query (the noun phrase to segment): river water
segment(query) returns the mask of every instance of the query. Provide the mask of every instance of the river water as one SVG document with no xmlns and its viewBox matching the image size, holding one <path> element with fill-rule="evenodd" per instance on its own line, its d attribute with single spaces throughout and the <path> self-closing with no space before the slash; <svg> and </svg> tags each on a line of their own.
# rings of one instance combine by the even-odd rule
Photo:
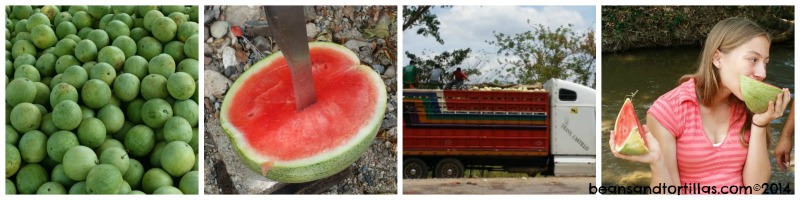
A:
<svg viewBox="0 0 800 200">
<path fill-rule="evenodd" d="M 604 53 L 602 59 L 602 93 L 601 97 L 602 111 L 602 185 L 648 185 L 651 175 L 649 167 L 645 164 L 637 163 L 615 158 L 611 153 L 608 142 L 610 131 L 613 127 L 617 115 L 627 95 L 638 90 L 633 103 L 635 109 L 640 121 L 644 124 L 647 110 L 658 97 L 677 86 L 677 81 L 682 75 L 692 73 L 696 70 L 696 62 L 702 47 L 676 47 L 672 48 L 640 49 L 618 53 Z M 778 44 L 772 46 L 770 50 L 770 62 L 767 68 L 767 77 L 765 81 L 780 88 L 789 88 L 794 98 L 794 72 L 795 68 L 793 44 Z M 774 156 L 774 149 L 789 112 L 788 108 L 784 117 L 773 120 L 770 124 L 772 142 L 769 150 L 772 167 L 771 183 L 794 184 L 794 171 L 781 172 L 776 163 Z"/>
</svg>

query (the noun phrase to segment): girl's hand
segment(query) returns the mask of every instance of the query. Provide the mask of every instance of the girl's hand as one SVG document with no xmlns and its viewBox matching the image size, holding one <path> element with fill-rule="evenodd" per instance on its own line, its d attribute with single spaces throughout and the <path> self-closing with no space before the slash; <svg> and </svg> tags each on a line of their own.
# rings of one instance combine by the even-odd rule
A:
<svg viewBox="0 0 800 200">
<path fill-rule="evenodd" d="M 645 132 L 645 136 L 648 149 L 648 153 L 640 155 L 628 155 L 619 153 L 615 148 L 615 134 L 614 130 L 611 130 L 611 136 L 609 140 L 609 145 L 614 156 L 621 159 L 650 164 L 658 162 L 662 159 L 660 147 L 658 142 L 645 125 L 642 125 Z"/>
<path fill-rule="evenodd" d="M 763 113 L 754 114 L 752 120 L 753 123 L 757 125 L 768 125 L 770 121 L 771 121 L 782 116 L 787 107 L 789 102 L 790 102 L 791 96 L 788 89 L 784 88 L 782 93 L 778 94 L 776 101 L 770 101 L 767 111 Z"/>
</svg>

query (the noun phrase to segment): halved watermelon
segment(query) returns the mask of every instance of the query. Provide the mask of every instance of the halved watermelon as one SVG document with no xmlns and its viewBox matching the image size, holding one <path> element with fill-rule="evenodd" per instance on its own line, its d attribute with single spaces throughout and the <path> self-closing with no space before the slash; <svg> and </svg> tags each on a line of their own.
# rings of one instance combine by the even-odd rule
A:
<svg viewBox="0 0 800 200">
<path fill-rule="evenodd" d="M 317 102 L 300 111 L 296 110 L 294 93 L 289 68 L 281 52 L 276 53 L 255 64 L 238 78 L 228 92 L 222 105 L 220 118 L 221 124 L 248 167 L 273 180 L 289 183 L 307 182 L 327 177 L 336 174 L 357 160 L 368 148 L 373 141 L 383 119 L 386 105 L 386 89 L 383 81 L 378 74 L 369 67 L 361 65 L 358 56 L 344 46 L 332 43 L 313 42 L 309 45 Z"/>
<path fill-rule="evenodd" d="M 615 150 L 623 154 L 632 155 L 639 155 L 648 153 L 644 134 L 642 130 L 643 130 L 634 109 L 630 98 L 627 97 L 616 119 L 614 130 Z"/>
<path fill-rule="evenodd" d="M 739 81 L 742 97 L 746 105 L 752 112 L 757 113 L 762 113 L 767 110 L 769 105 L 769 101 L 777 101 L 777 95 L 783 91 L 779 88 L 771 85 L 748 77 L 747 76 L 739 75 Z"/>
</svg>

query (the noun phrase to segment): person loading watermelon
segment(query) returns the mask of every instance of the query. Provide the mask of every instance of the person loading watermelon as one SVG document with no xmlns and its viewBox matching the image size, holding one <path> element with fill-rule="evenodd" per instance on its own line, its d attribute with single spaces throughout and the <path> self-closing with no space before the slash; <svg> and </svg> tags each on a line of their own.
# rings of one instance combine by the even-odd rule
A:
<svg viewBox="0 0 800 200">
<path fill-rule="evenodd" d="M 403 69 L 403 73 L 404 77 L 403 78 L 403 88 L 407 88 L 414 89 L 418 79 L 418 69 L 416 61 L 412 60 L 409 65 L 405 66 Z"/>
<path fill-rule="evenodd" d="M 615 157 L 649 164 L 652 172 L 651 186 L 716 186 L 716 191 L 705 191 L 709 193 L 721 193 L 724 186 L 760 186 L 770 180 L 771 171 L 768 147 L 769 135 L 768 126 L 771 121 L 782 116 L 791 98 L 788 89 L 784 88 L 780 90 L 775 101 L 769 101 L 766 112 L 754 114 L 746 108 L 740 84 L 739 74 L 762 82 L 766 77 L 766 66 L 769 61 L 769 51 L 771 39 L 767 32 L 751 20 L 744 18 L 728 18 L 717 23 L 709 33 L 700 56 L 697 72 L 685 75 L 679 81 L 680 85 L 658 98 L 648 110 L 646 126 L 643 126 L 649 152 L 642 155 L 622 155 L 614 149 L 614 137 L 610 138 L 611 150 Z M 698 193 L 698 189 L 682 188 L 681 193 Z M 745 190 L 757 194 L 763 193 L 764 189 Z"/>
<path fill-rule="evenodd" d="M 461 86 L 463 84 L 464 80 L 470 81 L 466 74 L 460 69 L 462 68 L 457 68 L 453 73 L 454 80 L 450 82 L 446 85 L 445 89 L 451 89 L 453 85 L 457 86 Z"/>
</svg>

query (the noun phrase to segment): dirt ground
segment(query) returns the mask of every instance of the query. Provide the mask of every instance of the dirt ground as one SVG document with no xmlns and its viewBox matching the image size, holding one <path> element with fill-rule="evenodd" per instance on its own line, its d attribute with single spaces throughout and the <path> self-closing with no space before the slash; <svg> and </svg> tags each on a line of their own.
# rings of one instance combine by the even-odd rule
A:
<svg viewBox="0 0 800 200">
<path fill-rule="evenodd" d="M 219 109 L 229 87 L 248 68 L 265 57 L 280 50 L 269 33 L 264 11 L 261 6 L 206 6 L 204 28 L 206 32 L 204 42 L 204 85 L 205 131 L 204 135 L 205 161 L 205 194 L 397 194 L 397 134 L 396 57 L 397 33 L 395 27 L 397 6 L 305 6 L 306 27 L 309 41 L 320 41 L 331 42 L 343 45 L 357 54 L 362 64 L 370 67 L 382 77 L 387 90 L 387 104 L 384 118 L 376 137 L 365 154 L 348 168 L 339 173 L 328 178 L 307 183 L 293 184 L 280 183 L 267 179 L 244 166 L 232 147 L 229 140 L 219 125 Z"/>
<path fill-rule="evenodd" d="M 523 178 L 472 178 L 450 179 L 403 179 L 403 194 L 409 195 L 412 194 L 589 194 L 589 183 L 596 185 L 595 177 L 540 177 L 534 178 L 527 177 Z"/>
</svg>

